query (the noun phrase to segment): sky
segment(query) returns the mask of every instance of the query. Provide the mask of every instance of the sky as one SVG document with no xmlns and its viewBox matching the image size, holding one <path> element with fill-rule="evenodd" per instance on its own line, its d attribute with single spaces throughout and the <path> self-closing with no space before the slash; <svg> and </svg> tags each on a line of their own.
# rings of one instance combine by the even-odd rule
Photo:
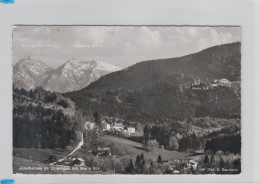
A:
<svg viewBox="0 0 260 184">
<path fill-rule="evenodd" d="M 20 59 L 30 56 L 40 60 L 50 66 L 56 68 L 71 59 L 86 60 L 86 61 L 97 60 L 123 67 L 127 67 L 141 61 L 156 59 L 179 57 L 200 51 L 209 47 L 222 44 L 236 42 L 241 40 L 240 27 L 209 27 L 187 26 L 14 26 L 13 31 L 13 64 L 17 63 Z"/>
</svg>

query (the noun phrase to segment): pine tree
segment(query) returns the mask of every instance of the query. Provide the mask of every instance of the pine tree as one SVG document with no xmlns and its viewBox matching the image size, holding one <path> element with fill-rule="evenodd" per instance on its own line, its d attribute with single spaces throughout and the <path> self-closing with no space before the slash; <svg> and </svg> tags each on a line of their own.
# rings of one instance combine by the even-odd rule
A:
<svg viewBox="0 0 260 184">
<path fill-rule="evenodd" d="M 134 174 L 134 165 L 132 159 L 130 159 L 129 166 L 129 172 L 130 174 Z"/>
<path fill-rule="evenodd" d="M 235 159 L 233 163 L 234 168 L 238 169 L 239 173 L 241 170 L 241 163 L 240 159 Z"/>
<path fill-rule="evenodd" d="M 144 128 L 143 132 L 144 130 L 144 144 L 147 145 L 147 144 L 150 139 L 150 127 L 147 125 L 145 125 Z"/>
<path fill-rule="evenodd" d="M 209 159 L 207 154 L 204 159 L 204 164 L 208 164 L 209 163 Z"/>
<path fill-rule="evenodd" d="M 158 161 L 157 162 L 161 164 L 163 163 L 163 161 L 161 155 L 158 155 Z"/>
<path fill-rule="evenodd" d="M 140 161 L 144 160 L 144 154 L 142 153 L 140 157 Z"/>
<path fill-rule="evenodd" d="M 213 164 L 214 162 L 214 155 L 212 153 L 210 160 L 210 164 Z"/>
<path fill-rule="evenodd" d="M 100 126 L 102 121 L 101 118 L 101 116 L 96 110 L 93 114 L 94 119 L 95 117 L 95 123 L 98 125 L 96 126 Z"/>
<path fill-rule="evenodd" d="M 220 169 L 224 168 L 225 164 L 223 157 L 222 159 L 221 157 L 219 164 Z"/>
<path fill-rule="evenodd" d="M 140 165 L 140 157 L 141 156 L 137 155 L 135 164 L 137 168 L 138 167 L 139 169 Z"/>
</svg>

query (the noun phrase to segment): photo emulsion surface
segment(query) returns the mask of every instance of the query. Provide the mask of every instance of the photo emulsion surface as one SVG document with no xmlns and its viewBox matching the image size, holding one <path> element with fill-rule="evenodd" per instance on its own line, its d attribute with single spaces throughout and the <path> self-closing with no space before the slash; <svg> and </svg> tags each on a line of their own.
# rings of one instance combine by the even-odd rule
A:
<svg viewBox="0 0 260 184">
<path fill-rule="evenodd" d="M 241 173 L 241 48 L 240 27 L 227 26 L 89 26 L 13 26 L 13 172 L 23 174 L 117 174 L 174 175 L 189 174 L 193 175 L 210 174 L 232 175 Z"/>
</svg>

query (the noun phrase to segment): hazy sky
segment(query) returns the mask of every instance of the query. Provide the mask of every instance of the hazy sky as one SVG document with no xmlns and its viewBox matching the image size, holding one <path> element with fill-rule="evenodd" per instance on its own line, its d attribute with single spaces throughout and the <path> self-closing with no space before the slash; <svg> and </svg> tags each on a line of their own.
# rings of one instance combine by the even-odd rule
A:
<svg viewBox="0 0 260 184">
<path fill-rule="evenodd" d="M 98 60 L 120 66 L 125 67 L 141 61 L 153 59 L 177 57 L 200 51 L 211 46 L 240 41 L 240 27 L 212 27 L 170 26 L 83 26 L 15 26 L 13 30 L 13 65 L 22 58 L 27 56 L 31 56 L 42 61 L 48 65 L 55 68 L 72 58 L 83 60 Z"/>
</svg>

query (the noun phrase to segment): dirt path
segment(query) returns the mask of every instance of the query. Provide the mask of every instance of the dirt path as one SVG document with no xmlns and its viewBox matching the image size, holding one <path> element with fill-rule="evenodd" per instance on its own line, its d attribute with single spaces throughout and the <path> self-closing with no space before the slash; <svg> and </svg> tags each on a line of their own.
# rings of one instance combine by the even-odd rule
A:
<svg viewBox="0 0 260 184">
<path fill-rule="evenodd" d="M 58 160 L 58 162 L 61 162 L 66 159 L 66 158 L 71 156 L 72 155 L 79 149 L 83 146 L 84 142 L 83 133 L 82 134 L 81 140 L 76 148 L 71 152 L 67 155 L 61 159 Z M 56 164 L 56 162 L 55 162 L 53 163 L 49 164 L 52 165 Z"/>
</svg>

